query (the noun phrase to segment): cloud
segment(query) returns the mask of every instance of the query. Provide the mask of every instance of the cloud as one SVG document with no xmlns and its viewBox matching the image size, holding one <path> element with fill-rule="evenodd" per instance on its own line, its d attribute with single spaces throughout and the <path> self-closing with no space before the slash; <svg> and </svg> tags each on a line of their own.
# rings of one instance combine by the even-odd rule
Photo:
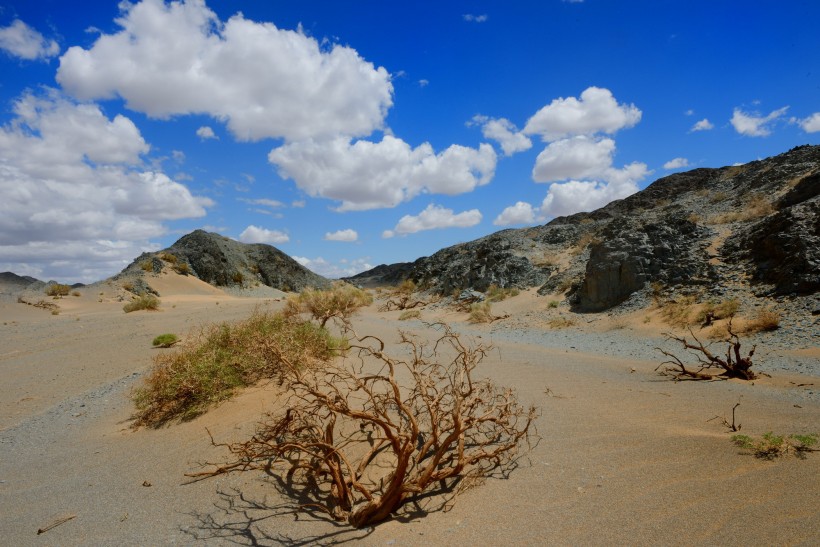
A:
<svg viewBox="0 0 820 547">
<path fill-rule="evenodd" d="M 115 266 L 124 267 L 135 255 L 133 251 L 150 247 L 148 240 L 166 233 L 164 221 L 204 216 L 212 200 L 192 195 L 188 188 L 159 171 L 142 170 L 141 156 L 151 149 L 131 120 L 121 115 L 108 119 L 96 105 L 73 103 L 54 90 L 47 90 L 41 95 L 25 94 L 13 104 L 13 119 L 0 129 L 0 235 L 0 261 L 33 264 L 46 276 L 113 274 Z M 82 276 L 81 281 L 96 281 Z"/>
<path fill-rule="evenodd" d="M 617 182 L 604 183 L 593 181 L 581 181 L 573 180 L 563 183 L 552 184 L 540 208 L 540 213 L 547 218 L 573 214 L 579 212 L 588 212 L 599 208 L 617 199 L 622 199 L 638 191 L 638 187 L 633 181 L 627 179 Z"/>
<path fill-rule="evenodd" d="M 515 205 L 505 208 L 502 212 L 493 222 L 494 225 L 501 226 L 524 224 L 531 224 L 535 222 L 535 216 L 533 208 L 529 203 L 518 201 Z"/>
<path fill-rule="evenodd" d="M 418 216 L 406 215 L 401 218 L 394 229 L 383 232 L 383 237 L 388 238 L 398 235 L 405 235 L 427 230 L 461 227 L 462 228 L 474 226 L 481 222 L 482 216 L 479 210 L 475 209 L 456 214 L 452 210 L 431 203 Z"/>
<path fill-rule="evenodd" d="M 249 225 L 239 236 L 239 240 L 244 243 L 262 243 L 272 245 L 286 243 L 289 241 L 289 237 L 286 233 L 276 230 L 270 230 L 253 225 Z"/>
<path fill-rule="evenodd" d="M 664 169 L 669 170 L 677 169 L 689 166 L 689 163 L 687 159 L 682 157 L 677 157 L 665 163 L 663 166 Z"/>
<path fill-rule="evenodd" d="M 13 56 L 26 60 L 46 60 L 59 54 L 60 48 L 56 40 L 48 40 L 41 34 L 18 19 L 6 27 L 0 27 L 0 48 Z"/>
<path fill-rule="evenodd" d="M 345 229 L 343 230 L 339 230 L 335 232 L 329 233 L 331 232 L 326 233 L 324 239 L 329 241 L 352 242 L 356 242 L 358 239 L 358 234 L 355 230 L 349 229 Z"/>
<path fill-rule="evenodd" d="M 694 124 L 690 130 L 690 132 L 694 132 L 710 130 L 714 128 L 714 126 L 706 117 Z"/>
<path fill-rule="evenodd" d="M 214 132 L 212 128 L 208 126 L 202 126 L 197 129 L 196 134 L 201 140 L 214 139 L 218 140 L 218 136 Z"/>
<path fill-rule="evenodd" d="M 269 152 L 269 161 L 278 167 L 281 177 L 293 179 L 299 188 L 311 196 L 341 201 L 340 211 L 363 210 L 393 207 L 424 192 L 451 195 L 466 193 L 489 182 L 494 175 L 497 157 L 491 144 L 482 144 L 476 149 L 453 145 L 436 155 L 429 142 L 412 149 L 405 141 L 386 134 L 380 142 L 361 140 L 355 142 L 343 137 L 324 141 L 308 140 L 286 144 Z"/>
<path fill-rule="evenodd" d="M 259 205 L 272 208 L 280 208 L 285 207 L 285 204 L 281 201 L 263 198 L 256 199 L 240 198 L 239 197 L 239 201 L 254 205 Z"/>
<path fill-rule="evenodd" d="M 252 141 L 267 138 L 283 138 L 290 141 L 339 135 L 364 136 L 382 128 L 387 111 L 392 105 L 393 89 L 389 72 L 366 61 L 352 48 L 339 45 L 327 47 L 300 31 L 281 30 L 271 23 L 260 23 L 246 19 L 239 13 L 224 22 L 201 1 L 167 3 L 162 0 L 145 0 L 139 3 L 121 2 L 120 32 L 100 35 L 90 48 L 72 47 L 61 57 L 57 80 L 69 93 L 82 100 L 123 98 L 129 108 L 159 119 L 188 114 L 207 114 L 225 123 L 238 140 Z"/>
<path fill-rule="evenodd" d="M 581 136 L 559 140 L 550 144 L 538 155 L 532 174 L 533 180 L 537 182 L 548 182 L 564 180 L 572 178 L 597 178 L 605 176 L 612 163 L 615 149 L 615 142 L 610 138 L 597 139 Z"/>
<path fill-rule="evenodd" d="M 798 121 L 801 128 L 807 133 L 811 133 L 820 132 L 820 112 L 817 112 L 806 118 Z"/>
<path fill-rule="evenodd" d="M 462 16 L 465 21 L 471 22 L 482 23 L 488 21 L 488 15 L 486 14 L 477 15 L 471 14 L 465 14 Z"/>
<path fill-rule="evenodd" d="M 580 100 L 573 97 L 555 99 L 548 105 L 542 108 L 528 120 L 523 130 L 528 135 L 539 135 L 546 141 L 552 141 L 574 135 L 591 135 L 602 132 L 612 134 L 621 129 L 632 127 L 640 121 L 642 113 L 635 105 L 618 104 L 610 91 L 604 88 L 590 87 L 581 93 Z"/>
<path fill-rule="evenodd" d="M 419 86 L 422 88 L 424 88 L 428 86 L 429 84 L 429 80 L 425 79 L 420 79 L 418 82 Z"/>
<path fill-rule="evenodd" d="M 306 257 L 294 256 L 292 258 L 310 270 L 318 274 L 331 279 L 335 279 L 343 277 L 349 277 L 373 268 L 368 258 L 363 258 L 351 260 L 342 260 L 335 264 L 328 261 L 321 257 L 311 259 Z"/>
<path fill-rule="evenodd" d="M 498 142 L 506 156 L 510 156 L 515 153 L 524 151 L 529 149 L 533 146 L 531 140 L 525 135 L 511 122 L 505 118 L 495 119 L 489 118 L 485 116 L 478 115 L 467 125 L 478 124 L 482 125 L 482 133 L 485 138 L 494 140 Z"/>
<path fill-rule="evenodd" d="M 737 132 L 742 135 L 763 137 L 771 134 L 770 124 L 785 114 L 789 107 L 787 106 L 776 110 L 765 116 L 761 116 L 757 113 L 745 113 L 739 108 L 735 108 L 730 122 Z"/>
</svg>

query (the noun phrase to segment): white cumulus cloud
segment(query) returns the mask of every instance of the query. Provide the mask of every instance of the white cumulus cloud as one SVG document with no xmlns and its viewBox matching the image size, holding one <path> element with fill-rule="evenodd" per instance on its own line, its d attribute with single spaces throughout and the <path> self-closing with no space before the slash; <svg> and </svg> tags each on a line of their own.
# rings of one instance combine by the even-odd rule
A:
<svg viewBox="0 0 820 547">
<path fill-rule="evenodd" d="M 39 32 L 18 19 L 6 27 L 0 27 L 0 48 L 13 56 L 26 60 L 46 60 L 59 54 L 60 48 L 56 40 L 48 40 Z"/>
<path fill-rule="evenodd" d="M 341 260 L 336 263 L 330 262 L 322 257 L 310 258 L 297 256 L 293 256 L 294 259 L 305 267 L 318 274 L 331 279 L 337 279 L 343 277 L 349 277 L 373 268 L 368 258 L 362 258 L 350 260 Z"/>
<path fill-rule="evenodd" d="M 689 163 L 687 159 L 682 157 L 677 157 L 665 163 L 663 166 L 664 169 L 669 170 L 677 169 L 689 166 Z"/>
<path fill-rule="evenodd" d="M 383 234 L 384 239 L 399 235 L 405 235 L 427 230 L 440 229 L 455 227 L 473 227 L 482 221 L 482 215 L 479 210 L 474 209 L 455 214 L 452 210 L 431 203 L 418 216 L 406 215 L 401 218 L 393 230 L 386 230 Z"/>
<path fill-rule="evenodd" d="M 714 125 L 707 119 L 709 118 L 704 118 L 694 124 L 690 130 L 692 132 L 705 131 L 713 129 Z"/>
<path fill-rule="evenodd" d="M 550 144 L 538 155 L 532 174 L 533 180 L 537 182 L 548 182 L 564 180 L 572 178 L 598 178 L 604 176 L 612 164 L 615 147 L 615 142 L 610 138 L 597 139 L 581 136 L 559 140 Z"/>
<path fill-rule="evenodd" d="M 128 107 L 156 118 L 188 114 L 207 114 L 224 122 L 239 141 L 281 137 L 290 140 L 339 135 L 364 136 L 383 127 L 387 111 L 392 105 L 393 89 L 389 72 L 366 61 L 352 48 L 339 45 L 326 48 L 303 32 L 279 29 L 273 23 L 249 21 L 239 13 L 224 22 L 201 1 L 175 2 L 145 0 L 137 3 L 122 2 L 118 33 L 101 35 L 90 48 L 70 47 L 61 58 L 57 81 L 70 93 L 81 100 L 123 98 Z"/>
<path fill-rule="evenodd" d="M 250 224 L 239 236 L 239 240 L 244 243 L 262 243 L 272 245 L 287 243 L 289 240 L 289 236 L 284 232 L 276 230 L 270 230 Z"/>
<path fill-rule="evenodd" d="M 269 152 L 269 161 L 278 166 L 281 177 L 293 179 L 299 188 L 309 195 L 340 201 L 339 211 L 362 210 L 393 207 L 424 192 L 451 195 L 465 193 L 490 182 L 494 174 L 497 157 L 491 144 L 481 144 L 478 149 L 454 145 L 437 154 L 428 142 L 413 148 L 401 139 L 386 134 L 380 142 L 360 140 L 354 142 L 344 137 L 320 141 L 311 139 L 286 144 Z"/>
<path fill-rule="evenodd" d="M 757 113 L 748 113 L 744 112 L 739 108 L 735 108 L 730 122 L 737 132 L 742 135 L 763 137 L 771 134 L 771 123 L 785 114 L 789 107 L 788 106 L 775 110 L 766 116 L 762 116 Z"/>
<path fill-rule="evenodd" d="M 505 208 L 502 212 L 493 222 L 494 225 L 501 226 L 524 224 L 532 224 L 535 220 L 535 214 L 532 205 L 525 202 L 519 201 L 513 205 Z"/>
<path fill-rule="evenodd" d="M 110 275 L 133 260 L 135 250 L 152 248 L 148 240 L 166 233 L 165 221 L 204 216 L 211 200 L 192 195 L 188 188 L 161 172 L 143 170 L 140 156 L 150 149 L 131 120 L 121 115 L 108 119 L 96 105 L 73 103 L 52 89 L 40 95 L 25 94 L 13 104 L 13 120 L 0 129 L 0 236 L 0 263 L 16 263 L 36 269 L 48 277 L 79 275 L 79 281 L 95 281 L 88 276 L 100 274 Z"/>
<path fill-rule="evenodd" d="M 324 239 L 329 241 L 352 242 L 356 242 L 358 239 L 358 234 L 355 230 L 351 229 L 344 229 L 334 232 L 330 232 L 326 233 Z"/>
<path fill-rule="evenodd" d="M 494 140 L 498 142 L 506 156 L 510 156 L 515 153 L 524 151 L 530 149 L 532 145 L 531 139 L 517 129 L 514 124 L 505 118 L 495 119 L 489 118 L 485 116 L 476 115 L 470 124 L 481 124 L 482 128 L 482 133 L 485 138 Z"/>
<path fill-rule="evenodd" d="M 612 134 L 621 129 L 632 127 L 640 121 L 642 113 L 635 105 L 619 104 L 608 89 L 592 86 L 581 92 L 580 98 L 559 98 L 542 108 L 528 120 L 523 132 L 530 135 L 540 135 L 545 141 L 552 141 L 575 135 L 592 135 L 596 133 Z"/>
<path fill-rule="evenodd" d="M 810 133 L 820 132 L 820 112 L 817 112 L 806 118 L 798 121 L 799 125 L 805 132 Z"/>
<path fill-rule="evenodd" d="M 595 181 L 580 181 L 573 180 L 563 183 L 555 183 L 551 185 L 547 194 L 541 205 L 540 212 L 546 218 L 568 215 L 580 212 L 588 212 L 599 208 L 617 199 L 622 199 L 636 192 L 638 188 L 634 182 L 627 180 L 616 183 L 603 183 Z"/>
</svg>

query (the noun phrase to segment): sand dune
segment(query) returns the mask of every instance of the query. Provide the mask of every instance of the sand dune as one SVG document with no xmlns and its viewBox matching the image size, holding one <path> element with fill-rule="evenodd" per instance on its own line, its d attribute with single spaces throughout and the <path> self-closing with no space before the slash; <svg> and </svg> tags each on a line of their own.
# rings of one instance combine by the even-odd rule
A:
<svg viewBox="0 0 820 547">
<path fill-rule="evenodd" d="M 497 305 L 512 317 L 486 326 L 467 326 L 466 316 L 444 309 L 424 309 L 424 319 L 447 319 L 457 330 L 498 347 L 481 366 L 480 374 L 517 388 L 521 400 L 543 408 L 537 424 L 541 440 L 508 479 L 492 479 L 449 502 L 439 495 L 421 504 L 427 514 L 404 514 L 374 528 L 359 531 L 292 512 L 293 501 L 277 491 L 271 479 L 260 473 L 238 474 L 186 484 L 185 473 L 199 469 L 199 462 L 221 460 L 226 454 L 210 445 L 206 428 L 221 442 L 246 438 L 260 414 L 276 406 L 277 386 L 256 386 L 193 421 L 155 430 L 131 430 L 129 394 L 159 350 L 151 349 L 151 338 L 166 331 L 183 335 L 202 323 L 245 318 L 255 306 L 276 307 L 279 301 L 231 296 L 191 278 L 168 276 L 150 281 L 164 300 L 159 311 L 124 314 L 115 289 L 87 288 L 61 300 L 59 316 L 6 298 L 0 302 L 0 451 L 0 536 L 7 545 L 307 544 L 354 540 L 373 545 L 466 545 L 470 544 L 647 545 L 812 545 L 820 539 L 820 455 L 769 462 L 739 454 L 726 429 L 710 417 L 729 414 L 736 401 L 744 433 L 806 433 L 820 430 L 820 379 L 815 348 L 793 357 L 761 352 L 761 370 L 769 359 L 773 378 L 754 382 L 675 383 L 658 376 L 652 351 L 660 325 L 620 320 L 614 329 L 607 326 L 607 315 L 585 316 L 580 326 L 557 332 L 546 327 L 546 300 L 526 293 Z M 397 328 L 425 332 L 418 322 L 398 321 L 398 312 L 377 312 L 378 302 L 355 319 L 356 329 L 395 341 Z M 67 516 L 75 517 L 39 535 L 36 531 Z"/>
</svg>

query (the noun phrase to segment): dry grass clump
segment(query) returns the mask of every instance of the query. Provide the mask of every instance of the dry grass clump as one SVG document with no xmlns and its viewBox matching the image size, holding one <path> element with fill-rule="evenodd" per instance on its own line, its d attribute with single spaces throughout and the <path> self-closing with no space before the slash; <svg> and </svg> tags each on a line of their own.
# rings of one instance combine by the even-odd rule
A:
<svg viewBox="0 0 820 547">
<path fill-rule="evenodd" d="M 577 325 L 575 319 L 569 317 L 562 316 L 550 319 L 548 322 L 549 327 L 555 329 L 559 329 L 571 327 Z"/>
<path fill-rule="evenodd" d="M 160 304 L 160 300 L 153 295 L 149 294 L 145 294 L 135 298 L 130 302 L 126 303 L 123 307 L 124 312 L 127 313 L 140 310 L 157 310 Z"/>
<path fill-rule="evenodd" d="M 793 434 L 788 436 L 776 435 L 772 432 L 768 432 L 757 438 L 741 434 L 733 435 L 731 439 L 734 444 L 743 449 L 750 450 L 755 457 L 762 459 L 771 460 L 791 454 L 800 459 L 805 459 L 808 452 L 815 452 L 819 450 L 814 447 L 820 438 L 817 434 Z"/>
<path fill-rule="evenodd" d="M 402 312 L 398 318 L 399 321 L 402 321 L 414 319 L 420 319 L 421 315 L 420 310 L 407 310 Z"/>
<path fill-rule="evenodd" d="M 744 222 L 764 217 L 776 211 L 772 203 L 763 194 L 753 194 L 741 205 L 740 210 L 721 214 L 715 216 L 710 219 L 711 224 L 725 224 L 737 222 Z"/>
<path fill-rule="evenodd" d="M 181 275 L 185 275 L 186 276 L 191 274 L 192 272 L 190 265 L 186 262 L 178 262 L 173 268 L 175 272 Z"/>
<path fill-rule="evenodd" d="M 158 426 L 174 419 L 190 419 L 202 413 L 210 406 L 229 397 L 236 388 L 250 385 L 264 378 L 273 378 L 279 375 L 285 362 L 293 366 L 305 368 L 328 360 L 344 347 L 344 341 L 332 338 L 326 330 L 312 323 L 278 313 L 255 312 L 249 319 L 233 324 L 224 323 L 204 327 L 176 351 L 156 355 L 152 369 L 141 387 L 135 390 L 132 397 L 137 408 L 136 425 Z"/>
<path fill-rule="evenodd" d="M 574 246 L 570 250 L 570 254 L 575 255 L 581 254 L 587 247 L 591 245 L 595 245 L 601 242 L 601 239 L 595 233 L 591 232 L 587 232 L 581 236 Z"/>
<path fill-rule="evenodd" d="M 692 324 L 692 320 L 697 299 L 694 295 L 680 297 L 676 299 L 671 299 L 665 302 L 659 303 L 661 316 L 669 325 L 677 327 L 686 327 Z"/>
<path fill-rule="evenodd" d="M 303 290 L 300 294 L 290 297 L 286 304 L 285 313 L 291 316 L 296 316 L 302 313 L 306 313 L 319 322 L 321 327 L 325 327 L 326 323 L 332 318 L 336 318 L 346 324 L 355 311 L 364 306 L 372 304 L 373 298 L 371 294 L 350 284 L 342 282 L 337 282 L 328 290 L 318 290 L 310 288 Z"/>
<path fill-rule="evenodd" d="M 507 298 L 516 296 L 521 293 L 516 287 L 504 288 L 499 287 L 495 284 L 491 284 L 485 293 L 487 300 L 491 302 L 496 302 L 501 301 Z"/>
<path fill-rule="evenodd" d="M 738 299 L 734 298 L 730 298 L 719 301 L 710 300 L 703 304 L 698 311 L 693 321 L 706 326 L 710 325 L 714 320 L 726 319 L 735 315 L 738 311 L 740 307 L 740 303 Z"/>
<path fill-rule="evenodd" d="M 470 305 L 468 322 L 473 323 L 489 323 L 493 321 L 495 317 L 492 315 L 491 304 L 487 301 L 482 302 L 476 302 Z"/>
<path fill-rule="evenodd" d="M 151 260 L 143 260 L 139 265 L 139 266 L 143 271 L 148 272 L 153 272 L 153 264 Z"/>
<path fill-rule="evenodd" d="M 159 255 L 160 259 L 171 264 L 177 264 L 178 262 L 178 257 L 172 253 L 164 252 Z"/>
<path fill-rule="evenodd" d="M 744 332 L 749 333 L 753 333 L 767 331 L 772 331 L 778 329 L 780 324 L 781 314 L 776 310 L 769 308 L 763 308 L 756 313 L 744 326 Z"/>
<path fill-rule="evenodd" d="M 46 286 L 45 290 L 45 294 L 49 296 L 57 298 L 70 295 L 71 287 L 68 285 L 56 283 Z"/>
</svg>

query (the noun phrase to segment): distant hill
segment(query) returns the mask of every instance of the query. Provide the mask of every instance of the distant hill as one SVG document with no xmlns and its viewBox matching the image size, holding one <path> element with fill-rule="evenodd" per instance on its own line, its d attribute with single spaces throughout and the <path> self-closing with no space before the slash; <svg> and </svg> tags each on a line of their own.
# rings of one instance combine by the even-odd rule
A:
<svg viewBox="0 0 820 547">
<path fill-rule="evenodd" d="M 119 276 L 146 272 L 159 273 L 165 267 L 170 266 L 180 273 L 192 275 L 212 285 L 222 287 L 250 287 L 259 284 L 284 291 L 298 291 L 306 287 L 322 288 L 331 285 L 329 280 L 312 272 L 281 251 L 272 246 L 264 244 L 245 244 L 217 234 L 201 230 L 197 230 L 179 239 L 165 250 L 139 255 Z"/>
<path fill-rule="evenodd" d="M 557 218 L 543 226 L 504 230 L 476 240 L 449 247 L 407 265 L 382 266 L 349 279 L 367 279 L 373 283 L 395 284 L 405 278 L 443 294 L 467 288 L 485 291 L 492 283 L 502 287 L 539 287 L 540 293 L 563 293 L 581 311 L 601 311 L 619 304 L 636 292 L 650 288 L 698 287 L 717 296 L 729 287 L 742 285 L 759 295 L 805 295 L 820 292 L 820 146 L 801 146 L 774 157 L 737 166 L 697 169 L 660 178 L 644 190 L 592 212 Z"/>
</svg>

